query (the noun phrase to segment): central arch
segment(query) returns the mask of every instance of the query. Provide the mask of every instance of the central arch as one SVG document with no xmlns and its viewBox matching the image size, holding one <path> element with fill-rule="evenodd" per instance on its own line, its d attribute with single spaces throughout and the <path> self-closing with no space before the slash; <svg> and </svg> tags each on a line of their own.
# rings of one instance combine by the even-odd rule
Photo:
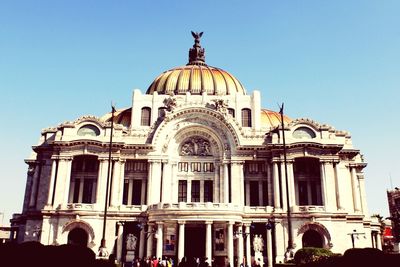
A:
<svg viewBox="0 0 400 267">
<path fill-rule="evenodd" d="M 87 247 L 88 243 L 89 236 L 87 232 L 84 229 L 77 227 L 70 231 L 68 235 L 68 239 L 67 243 L 70 244 L 77 245 L 83 247 Z"/>
<path fill-rule="evenodd" d="M 302 240 L 302 247 L 310 247 L 323 248 L 323 240 L 321 236 L 317 231 L 313 230 L 309 229 L 311 230 L 307 230 L 303 235 Z"/>
</svg>

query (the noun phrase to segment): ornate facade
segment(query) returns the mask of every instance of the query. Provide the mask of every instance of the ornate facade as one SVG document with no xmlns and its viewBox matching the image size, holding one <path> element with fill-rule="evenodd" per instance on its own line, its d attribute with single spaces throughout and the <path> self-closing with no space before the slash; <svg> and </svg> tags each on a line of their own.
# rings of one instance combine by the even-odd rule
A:
<svg viewBox="0 0 400 267">
<path fill-rule="evenodd" d="M 145 95 L 138 89 L 133 91 L 132 106 L 100 117 L 84 116 L 74 121 L 62 123 L 56 127 L 44 129 L 31 157 L 27 159 L 28 173 L 22 214 L 15 214 L 12 223 L 19 228 L 19 241 L 38 240 L 44 244 L 79 243 L 98 251 L 102 239 L 104 209 L 108 201 L 105 232 L 106 248 L 120 261 L 131 261 L 134 257 L 165 256 L 180 259 L 184 256 L 206 257 L 222 264 L 227 257 L 233 267 L 242 262 L 251 266 L 254 260 L 264 262 L 269 266 L 290 256 L 287 251 L 292 252 L 305 246 L 324 247 L 340 253 L 351 247 L 380 247 L 379 226 L 372 223 L 368 213 L 365 191 L 363 169 L 366 165 L 359 151 L 353 147 L 349 133 L 309 119 L 292 119 L 283 115 L 284 128 L 281 127 L 281 113 L 261 108 L 261 95 L 257 90 L 248 95 L 239 80 L 224 70 L 205 64 L 205 51 L 200 45 L 201 33 L 192 33 L 196 40 L 189 53 L 189 64 L 163 72 L 151 83 Z M 110 153 L 110 135 L 113 131 L 112 144 Z M 352 243 L 354 232 L 360 233 Z"/>
</svg>

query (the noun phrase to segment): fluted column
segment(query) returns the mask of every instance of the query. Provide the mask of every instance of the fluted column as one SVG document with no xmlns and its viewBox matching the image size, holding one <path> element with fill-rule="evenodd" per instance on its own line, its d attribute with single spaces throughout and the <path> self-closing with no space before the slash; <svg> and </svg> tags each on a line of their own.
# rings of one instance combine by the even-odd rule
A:
<svg viewBox="0 0 400 267">
<path fill-rule="evenodd" d="M 360 210 L 360 201 L 359 188 L 357 176 L 356 172 L 356 168 L 354 166 L 350 166 L 351 172 L 352 189 L 353 199 L 354 210 L 355 212 L 359 212 Z"/>
<path fill-rule="evenodd" d="M 266 163 L 267 165 L 267 192 L 268 206 L 272 206 L 274 205 L 273 190 L 274 185 L 273 184 L 274 179 L 273 178 L 273 169 L 271 164 L 270 163 Z"/>
<path fill-rule="evenodd" d="M 244 181 L 243 166 L 243 162 L 239 161 L 241 162 L 236 161 L 231 163 L 231 173 L 232 177 L 231 181 L 232 185 L 231 186 L 231 190 L 232 202 L 239 205 L 244 205 Z"/>
<path fill-rule="evenodd" d="M 227 229 L 228 234 L 227 237 L 227 245 L 228 255 L 230 266 L 234 266 L 234 254 L 233 237 L 233 228 L 234 222 L 230 222 L 232 221 L 228 222 Z"/>
<path fill-rule="evenodd" d="M 288 202 L 287 204 L 286 189 L 286 181 L 285 170 L 284 163 L 282 163 L 281 165 L 280 163 L 281 171 L 281 179 L 280 183 L 281 191 L 282 197 L 281 195 L 283 202 L 282 200 L 283 205 L 282 208 L 286 211 Z"/>
<path fill-rule="evenodd" d="M 296 205 L 295 198 L 295 194 L 294 179 L 293 162 L 294 161 L 287 161 L 288 178 L 288 182 L 289 190 L 288 189 L 289 195 L 289 202 L 290 208 Z"/>
<path fill-rule="evenodd" d="M 237 232 L 239 233 L 238 238 L 238 251 L 237 256 L 238 254 L 238 263 L 237 267 L 240 267 L 240 264 L 243 263 L 244 253 L 244 246 L 243 239 L 242 228 L 241 224 L 238 228 L 239 231 Z"/>
<path fill-rule="evenodd" d="M 272 171 L 273 175 L 272 176 L 274 188 L 274 207 L 277 209 L 281 209 L 280 194 L 280 187 L 279 174 L 277 161 L 272 163 L 273 166 Z"/>
<path fill-rule="evenodd" d="M 368 208 L 367 203 L 365 188 L 365 182 L 364 177 L 363 175 L 359 175 L 357 176 L 358 180 L 359 188 L 359 192 L 361 199 L 361 209 L 364 215 L 367 217 L 369 216 Z"/>
<path fill-rule="evenodd" d="M 207 221 L 205 222 L 206 226 L 206 237 L 205 252 L 208 264 L 211 266 L 212 252 L 212 221 Z"/>
<path fill-rule="evenodd" d="M 267 258 L 267 267 L 273 267 L 273 263 L 272 256 L 273 255 L 272 250 L 272 235 L 271 233 L 272 229 L 266 231 L 266 240 Z"/>
<path fill-rule="evenodd" d="M 329 201 L 327 197 L 327 186 L 325 170 L 325 162 L 321 161 L 320 164 L 320 171 L 321 185 L 321 189 L 323 205 L 327 208 L 329 205 Z"/>
<path fill-rule="evenodd" d="M 143 226 L 140 232 L 140 239 L 139 254 L 139 258 L 143 259 L 144 255 L 144 251 L 146 238 L 146 235 L 144 227 Z"/>
<path fill-rule="evenodd" d="M 70 158 L 60 158 L 59 160 L 58 167 L 56 184 L 54 189 L 55 191 L 54 198 L 53 203 L 54 201 L 54 206 L 57 207 L 60 205 L 66 204 L 68 200 L 69 187 L 69 183 L 71 171 L 71 165 L 72 159 Z"/>
<path fill-rule="evenodd" d="M 382 237 L 380 233 L 381 232 L 378 232 L 376 238 L 377 236 L 377 248 L 381 250 L 382 250 Z"/>
<path fill-rule="evenodd" d="M 161 222 L 157 222 L 157 238 L 156 253 L 156 257 L 158 258 L 162 258 L 163 250 L 163 223 Z"/>
<path fill-rule="evenodd" d="M 146 256 L 148 257 L 152 257 L 153 255 L 153 247 L 154 235 L 151 233 L 153 233 L 153 226 L 152 224 L 148 224 L 148 228 L 147 232 L 152 234 L 147 234 L 150 235 L 147 238 L 147 247 Z"/>
<path fill-rule="evenodd" d="M 96 203 L 100 208 L 104 207 L 105 202 L 106 182 L 108 166 L 108 160 L 102 158 L 100 159 L 99 160 L 99 169 L 97 183 L 96 199 Z"/>
<path fill-rule="evenodd" d="M 335 202 L 336 196 L 336 189 L 335 176 L 335 172 L 334 167 L 332 162 L 325 162 L 324 166 L 325 174 L 326 188 L 327 188 L 326 192 L 326 196 L 328 201 L 327 211 L 333 211 L 337 210 L 337 207 Z"/>
<path fill-rule="evenodd" d="M 110 201 L 109 203 L 111 207 L 115 207 L 119 204 L 118 203 L 119 185 L 121 177 L 120 175 L 121 173 L 121 163 L 119 160 L 115 160 L 114 163 L 113 167 L 114 169 L 112 173 L 113 173 L 112 181 L 110 181 L 111 183 L 111 192 Z"/>
<path fill-rule="evenodd" d="M 228 163 L 223 163 L 223 179 L 224 183 L 223 188 L 223 202 L 225 203 L 229 203 L 229 178 Z"/>
<path fill-rule="evenodd" d="M 220 202 L 220 180 L 219 182 L 220 174 L 220 164 L 215 164 L 214 174 L 213 191 L 213 202 Z"/>
<path fill-rule="evenodd" d="M 276 243 L 275 242 L 276 250 L 276 262 L 282 261 L 283 263 L 284 259 L 284 254 L 286 250 L 287 244 L 287 236 L 283 227 L 282 222 L 283 221 L 279 221 L 275 220 L 275 229 L 276 239 L 275 237 Z"/>
<path fill-rule="evenodd" d="M 123 237 L 123 223 L 119 222 L 117 224 L 118 229 L 117 232 L 117 247 L 116 258 L 118 262 L 121 262 L 122 260 L 122 255 Z"/>
<path fill-rule="evenodd" d="M 125 175 L 125 165 L 126 161 L 127 160 L 123 159 L 119 161 L 120 165 L 119 172 L 119 177 L 117 185 L 118 187 L 118 191 L 116 197 L 116 201 L 115 205 L 119 206 L 122 205 L 123 199 L 123 194 Z M 145 194 L 146 193 L 143 193 L 143 197 Z M 145 203 L 144 201 L 141 203 Z"/>
<path fill-rule="evenodd" d="M 170 203 L 171 201 L 171 176 L 172 178 L 171 171 L 171 164 L 166 160 L 167 161 L 163 161 L 162 176 L 162 191 L 161 202 L 166 203 Z"/>
<path fill-rule="evenodd" d="M 336 200 L 337 208 L 338 210 L 342 210 L 344 209 L 341 197 L 340 188 L 340 183 L 341 185 L 340 179 L 338 165 L 337 161 L 335 164 L 334 162 L 334 170 L 335 184 L 335 188 Z"/>
<path fill-rule="evenodd" d="M 251 240 L 250 231 L 250 224 L 245 224 L 246 242 L 246 263 L 247 267 L 253 266 L 251 264 L 251 245 L 250 238 Z"/>
<path fill-rule="evenodd" d="M 161 162 L 159 161 L 150 161 L 149 176 L 149 182 L 147 190 L 148 196 L 148 205 L 155 204 L 160 202 L 161 186 Z"/>
<path fill-rule="evenodd" d="M 48 206 L 52 206 L 53 196 L 54 184 L 56 177 L 56 175 L 57 171 L 56 171 L 58 163 L 58 159 L 52 159 L 52 163 L 51 174 L 49 184 L 48 196 L 46 205 Z"/>
<path fill-rule="evenodd" d="M 178 236 L 179 240 L 178 241 L 178 262 L 180 262 L 184 256 L 185 254 L 184 247 L 185 249 L 185 222 L 183 221 L 178 221 L 179 228 L 178 231 L 179 231 Z"/>
<path fill-rule="evenodd" d="M 41 164 L 36 162 L 33 176 L 32 187 L 29 202 L 29 206 L 30 208 L 35 207 L 36 203 L 37 189 L 39 181 L 39 177 L 41 169 Z"/>
</svg>

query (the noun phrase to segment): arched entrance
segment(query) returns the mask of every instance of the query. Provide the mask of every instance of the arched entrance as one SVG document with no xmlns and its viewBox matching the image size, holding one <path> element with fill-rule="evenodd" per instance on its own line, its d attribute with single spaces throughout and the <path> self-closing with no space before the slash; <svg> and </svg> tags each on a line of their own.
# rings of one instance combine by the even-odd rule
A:
<svg viewBox="0 0 400 267">
<path fill-rule="evenodd" d="M 88 243 L 88 233 L 83 229 L 78 227 L 71 230 L 68 235 L 68 242 L 66 243 L 71 244 L 78 245 L 83 247 L 87 247 Z"/>
<path fill-rule="evenodd" d="M 323 246 L 323 240 L 321 236 L 317 231 L 313 230 L 310 229 L 303 234 L 302 240 L 302 244 L 303 248 L 306 247 L 311 247 L 322 248 Z"/>
</svg>

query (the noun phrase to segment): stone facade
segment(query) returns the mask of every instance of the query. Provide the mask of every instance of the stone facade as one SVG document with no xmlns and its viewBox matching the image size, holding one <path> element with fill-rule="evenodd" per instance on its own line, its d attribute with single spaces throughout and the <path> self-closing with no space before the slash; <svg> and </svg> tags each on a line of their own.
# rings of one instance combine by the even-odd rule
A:
<svg viewBox="0 0 400 267">
<path fill-rule="evenodd" d="M 28 166 L 26 189 L 22 214 L 15 214 L 11 224 L 19 227 L 18 241 L 38 240 L 44 244 L 81 243 L 98 252 L 102 237 L 106 192 L 109 191 L 105 237 L 107 251 L 115 254 L 118 261 L 131 261 L 134 257 L 165 256 L 180 259 L 184 256 L 206 257 L 220 263 L 227 257 L 233 267 L 242 262 L 250 266 L 254 261 L 260 260 L 269 266 L 274 262 L 284 261 L 289 239 L 293 242 L 293 252 L 304 246 L 316 246 L 328 248 L 339 254 L 352 247 L 380 247 L 379 225 L 371 223 L 366 200 L 363 169 L 366 165 L 359 151 L 353 147 L 349 133 L 309 119 L 293 119 L 283 116 L 284 128 L 281 127 L 281 113 L 261 108 L 261 96 L 258 90 L 249 95 L 234 77 L 228 82 L 229 73 L 197 62 L 169 71 L 162 87 L 163 73 L 144 95 L 139 89 L 133 91 L 132 106 L 100 117 L 87 116 L 43 130 L 38 144 L 32 148 L 34 152 L 26 162 Z M 213 77 L 213 89 L 207 88 L 206 77 Z M 188 85 L 183 85 L 185 72 L 190 73 Z M 109 149 L 111 131 L 113 132 L 111 154 Z M 263 244 L 253 248 L 255 238 Z M 373 232 L 379 237 L 373 241 Z M 172 87 L 167 84 L 176 81 Z"/>
</svg>

